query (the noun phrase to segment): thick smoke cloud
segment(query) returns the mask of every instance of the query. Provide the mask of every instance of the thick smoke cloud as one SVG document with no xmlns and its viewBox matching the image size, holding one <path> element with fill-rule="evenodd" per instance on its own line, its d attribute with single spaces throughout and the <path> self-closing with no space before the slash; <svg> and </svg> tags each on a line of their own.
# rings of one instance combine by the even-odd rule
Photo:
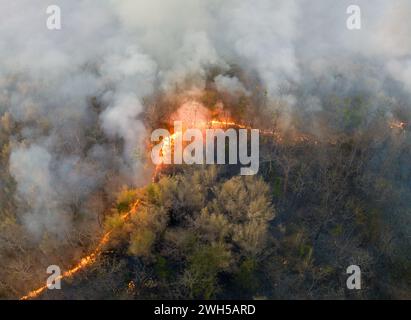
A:
<svg viewBox="0 0 411 320">
<path fill-rule="evenodd" d="M 217 67 L 224 73 L 233 65 L 239 65 L 245 73 L 256 74 L 267 90 L 270 101 L 283 99 L 284 124 L 289 123 L 289 111 L 317 112 L 322 109 L 321 93 L 337 89 L 346 95 L 361 89 L 378 97 L 411 90 L 411 21 L 411 7 L 407 0 L 383 1 L 355 1 L 362 8 L 363 30 L 349 31 L 346 27 L 346 9 L 353 1 L 264 0 L 190 1 L 180 0 L 53 1 L 62 8 L 62 31 L 49 31 L 46 27 L 46 11 L 49 1 L 18 0 L 0 2 L 0 114 L 9 113 L 21 126 L 20 132 L 11 138 L 10 172 L 16 181 L 22 221 L 34 236 L 46 231 L 58 234 L 71 229 L 67 203 L 77 202 L 82 209 L 82 200 L 97 190 L 108 187 L 113 180 L 134 184 L 140 183 L 142 167 L 135 155 L 146 134 L 139 117 L 144 109 L 144 98 L 159 90 L 173 91 L 177 83 L 191 89 L 204 88 L 208 68 Z M 214 79 L 218 90 L 249 92 L 251 88 L 237 78 L 223 73 Z M 285 94 L 280 89 L 285 86 L 302 88 L 299 95 L 291 90 Z M 88 138 L 91 129 L 104 137 L 94 141 Z M 313 94 L 315 82 L 321 79 L 321 91 Z M 344 82 L 330 75 L 343 74 Z M 396 83 L 387 87 L 387 80 Z"/>
</svg>

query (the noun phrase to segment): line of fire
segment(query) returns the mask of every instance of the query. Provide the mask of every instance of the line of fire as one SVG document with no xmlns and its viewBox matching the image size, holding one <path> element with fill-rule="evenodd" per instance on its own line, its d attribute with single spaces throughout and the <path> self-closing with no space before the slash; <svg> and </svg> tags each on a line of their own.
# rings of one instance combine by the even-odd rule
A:
<svg viewBox="0 0 411 320">
<path fill-rule="evenodd" d="M 301 132 L 288 133 L 274 128 L 255 128 L 249 123 L 237 121 L 226 112 L 212 112 L 204 107 L 199 101 L 189 100 L 182 104 L 178 110 L 169 116 L 169 122 L 166 129 L 162 129 L 163 135 L 156 135 L 156 143 L 147 140 L 147 153 L 150 154 L 157 145 L 158 163 L 147 164 L 152 172 L 151 181 L 155 184 L 164 176 L 178 172 L 181 165 L 186 166 L 191 164 L 183 163 L 185 153 L 184 148 L 193 143 L 193 136 L 183 141 L 184 131 L 190 128 L 199 130 L 201 137 L 200 141 L 203 146 L 200 151 L 193 148 L 189 149 L 187 158 L 196 159 L 195 153 L 200 152 L 201 163 L 190 163 L 195 165 L 214 164 L 224 164 L 233 172 L 238 172 L 245 163 L 241 163 L 237 134 L 243 129 L 245 139 L 246 151 L 248 155 L 252 152 L 251 133 L 254 128 L 258 141 L 258 149 L 261 138 L 264 146 L 264 141 L 269 141 L 279 148 L 283 145 L 310 148 L 321 144 L 332 145 L 337 145 L 338 141 L 331 137 L 321 140 L 310 134 Z M 107 251 L 107 247 L 112 239 L 114 230 L 109 230 L 103 234 L 93 250 L 56 278 L 55 281 L 65 281 L 74 277 L 81 272 L 92 266 Z M 125 223 L 135 216 L 139 215 L 139 209 L 144 199 L 139 199 L 132 203 L 129 209 L 118 218 Z M 42 285 L 19 298 L 22 300 L 37 299 L 48 290 L 48 285 Z M 403 134 L 408 127 L 404 121 L 390 120 L 387 126 L 396 134 Z M 235 157 L 230 156 L 230 146 L 235 148 Z M 212 130 L 211 140 L 207 140 L 207 130 Z M 129 282 L 129 290 L 136 288 L 134 282 Z M 217 150 L 219 144 L 224 147 L 222 153 Z M 265 161 L 264 157 L 258 160 L 262 165 Z M 180 158 L 181 163 L 176 163 L 175 158 Z M 180 154 L 176 156 L 175 151 L 177 147 Z M 207 151 L 211 156 L 207 160 Z M 220 132 L 220 136 L 216 135 L 216 131 Z M 230 135 L 226 132 L 235 133 Z"/>
</svg>

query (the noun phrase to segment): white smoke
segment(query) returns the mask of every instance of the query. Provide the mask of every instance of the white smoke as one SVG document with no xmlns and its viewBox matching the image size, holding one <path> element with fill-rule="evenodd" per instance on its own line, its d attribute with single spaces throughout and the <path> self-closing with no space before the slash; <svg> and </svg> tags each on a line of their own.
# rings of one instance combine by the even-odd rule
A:
<svg viewBox="0 0 411 320">
<path fill-rule="evenodd" d="M 10 170 L 12 174 L 17 182 L 19 196 L 22 196 L 30 207 L 30 209 L 23 217 L 25 223 L 29 231 L 36 234 L 41 234 L 44 230 L 44 226 L 49 226 L 56 230 L 60 230 L 60 224 L 64 224 L 64 216 L 58 215 L 57 206 L 55 201 L 56 197 L 52 175 L 50 171 L 51 156 L 45 148 L 34 145 L 28 148 L 21 148 L 13 150 L 10 159 Z"/>
<path fill-rule="evenodd" d="M 18 196 L 24 199 L 19 209 L 28 229 L 37 235 L 45 230 L 57 233 L 70 226 L 70 216 L 65 205 L 81 193 L 80 200 L 116 178 L 126 183 L 138 183 L 142 168 L 135 155 L 145 136 L 144 126 L 139 117 L 144 109 L 144 99 L 157 90 L 170 91 L 178 85 L 191 89 L 204 89 L 208 69 L 217 66 L 222 73 L 215 78 L 216 87 L 221 91 L 249 93 L 252 89 L 236 77 L 226 74 L 232 65 L 239 65 L 246 74 L 257 75 L 268 93 L 268 98 L 285 112 L 283 126 L 291 122 L 289 112 L 300 108 L 307 113 L 322 110 L 321 93 L 338 88 L 344 95 L 361 89 L 379 95 L 392 95 L 404 89 L 411 93 L 411 21 L 411 6 L 407 0 L 356 1 L 362 10 L 363 28 L 353 32 L 346 28 L 346 9 L 353 1 L 305 0 L 232 0 L 222 1 L 150 0 L 53 1 L 62 9 L 62 31 L 49 31 L 46 26 L 48 0 L 0 1 L 0 116 L 7 111 L 22 127 L 13 137 L 10 170 L 18 185 Z M 301 87 L 299 95 L 279 90 L 284 86 Z M 399 82 L 399 87 L 386 89 L 386 79 Z M 341 74 L 346 81 L 333 76 Z M 318 88 L 318 96 L 311 93 Z M 118 147 L 118 139 L 125 145 Z M 14 141 L 24 141 L 25 146 Z"/>
<path fill-rule="evenodd" d="M 233 77 L 221 75 L 217 75 L 214 79 L 215 84 L 218 91 L 222 92 L 226 92 L 230 93 L 234 95 L 239 94 L 243 94 L 248 96 L 251 94 L 250 93 L 239 80 L 237 77 Z"/>
</svg>

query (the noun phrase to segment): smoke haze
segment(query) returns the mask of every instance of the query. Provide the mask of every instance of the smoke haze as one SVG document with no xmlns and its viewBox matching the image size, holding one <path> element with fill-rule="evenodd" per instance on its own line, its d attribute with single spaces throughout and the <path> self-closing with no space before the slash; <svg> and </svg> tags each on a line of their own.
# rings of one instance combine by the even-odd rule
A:
<svg viewBox="0 0 411 320">
<path fill-rule="evenodd" d="M 269 105 L 274 109 L 281 103 L 282 126 L 287 127 L 294 112 L 311 114 L 311 127 L 316 128 L 315 113 L 324 110 L 322 95 L 337 91 L 342 96 L 351 96 L 363 91 L 379 101 L 372 101 L 376 106 L 384 100 L 394 104 L 400 99 L 410 98 L 411 90 L 411 7 L 407 0 L 383 1 L 355 1 L 361 8 L 363 25 L 361 30 L 351 31 L 346 28 L 347 8 L 353 1 L 308 1 L 304 0 L 220 1 L 181 0 L 123 1 L 53 1 L 62 8 L 62 31 L 49 31 L 46 27 L 48 1 L 4 1 L 0 2 L 0 115 L 8 113 L 20 129 L 10 137 L 9 171 L 17 184 L 18 210 L 23 224 L 34 237 L 39 237 L 46 231 L 58 235 L 71 230 L 73 217 L 69 204 L 75 203 L 82 212 L 87 198 L 102 189 L 117 189 L 123 184 L 137 185 L 144 182 L 144 169 L 136 154 L 143 147 L 147 133 L 140 117 L 144 109 L 144 99 L 160 91 L 172 94 L 177 86 L 186 90 L 204 89 L 209 69 L 218 67 L 219 73 L 213 80 L 219 91 L 249 93 L 254 90 L 253 81 L 227 74 L 233 66 L 241 66 L 242 74 L 258 80 L 267 91 Z M 387 105 L 387 117 L 392 113 Z M 90 132 L 99 138 L 92 140 Z"/>
</svg>

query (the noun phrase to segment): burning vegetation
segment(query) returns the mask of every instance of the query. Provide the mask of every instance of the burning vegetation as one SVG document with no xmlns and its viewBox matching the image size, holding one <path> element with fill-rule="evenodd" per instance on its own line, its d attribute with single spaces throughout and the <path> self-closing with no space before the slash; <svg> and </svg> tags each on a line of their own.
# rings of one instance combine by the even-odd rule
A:
<svg viewBox="0 0 411 320">
<path fill-rule="evenodd" d="M 28 293 L 22 299 L 39 298 L 63 298 L 75 294 L 76 298 L 88 298 L 90 290 L 96 290 L 92 297 L 131 299 L 164 298 L 168 299 L 193 298 L 335 298 L 346 297 L 355 298 L 408 297 L 409 279 L 409 263 L 402 258 L 407 255 L 408 242 L 397 232 L 401 227 L 406 235 L 405 215 L 391 212 L 393 198 L 398 202 L 397 210 L 408 210 L 408 174 L 400 164 L 409 156 L 408 132 L 403 122 L 388 121 L 383 117 L 381 122 L 376 119 L 365 131 L 360 122 L 351 132 L 334 130 L 325 138 L 297 130 L 285 131 L 275 126 L 261 126 L 261 170 L 258 176 L 239 177 L 239 165 L 159 165 L 152 168 L 152 182 L 141 188 L 126 188 L 118 194 L 113 211 L 105 215 L 104 232 L 94 249 L 61 276 L 67 289 L 57 292 L 41 287 Z M 183 119 L 200 128 L 247 128 L 267 121 L 259 118 L 249 123 L 231 114 L 239 101 L 229 104 L 215 91 L 209 90 L 193 97 L 189 94 L 190 110 L 199 117 Z M 345 280 L 345 266 L 358 262 L 366 273 L 368 286 L 360 292 L 351 292 L 343 289 Z M 152 118 L 173 102 L 158 98 L 156 106 L 147 104 L 146 123 L 151 119 L 153 127 L 164 124 L 164 117 Z M 173 151 L 173 134 L 168 141 L 163 141 L 164 152 Z M 243 118 L 250 119 L 245 113 L 255 111 L 251 101 L 245 108 Z M 181 110 L 177 109 L 168 116 L 170 122 L 178 118 Z M 205 104 L 210 95 L 216 95 L 213 104 Z M 182 102 L 182 110 L 187 108 L 187 102 Z M 393 245 L 400 251 L 392 251 Z"/>
<path fill-rule="evenodd" d="M 411 153 L 410 120 L 411 83 L 409 38 L 411 27 L 402 17 L 411 10 L 407 0 L 396 0 L 396 10 L 390 10 L 391 2 L 362 4 L 368 15 L 367 28 L 348 37 L 346 26 L 327 26 L 319 13 L 326 9 L 329 14 L 327 21 L 339 21 L 345 9 L 326 1 L 315 2 L 280 0 L 206 2 L 202 1 L 163 1 L 85 1 L 77 12 L 72 1 L 62 0 L 63 13 L 73 9 L 56 37 L 45 30 L 34 1 L 22 0 L 17 4 L 5 1 L 0 6 L 0 50 L 3 65 L 0 71 L 0 292 L 0 299 L 184 299 L 241 298 L 292 299 L 411 299 Z M 181 148 L 179 131 L 174 131 L 175 120 L 185 128 L 233 130 L 259 130 L 259 167 L 257 175 L 241 176 L 241 164 L 175 164 L 172 160 L 154 165 L 150 156 L 153 145 L 149 134 L 162 127 L 171 134 L 157 141 L 162 160 Z M 360 265 L 363 279 L 362 290 L 350 290 L 346 288 L 347 266 Z M 46 268 L 51 265 L 61 266 L 62 291 L 46 289 Z M 226 161 L 230 143 L 224 139 Z M 385 33 L 403 28 L 403 32 Z"/>
</svg>

